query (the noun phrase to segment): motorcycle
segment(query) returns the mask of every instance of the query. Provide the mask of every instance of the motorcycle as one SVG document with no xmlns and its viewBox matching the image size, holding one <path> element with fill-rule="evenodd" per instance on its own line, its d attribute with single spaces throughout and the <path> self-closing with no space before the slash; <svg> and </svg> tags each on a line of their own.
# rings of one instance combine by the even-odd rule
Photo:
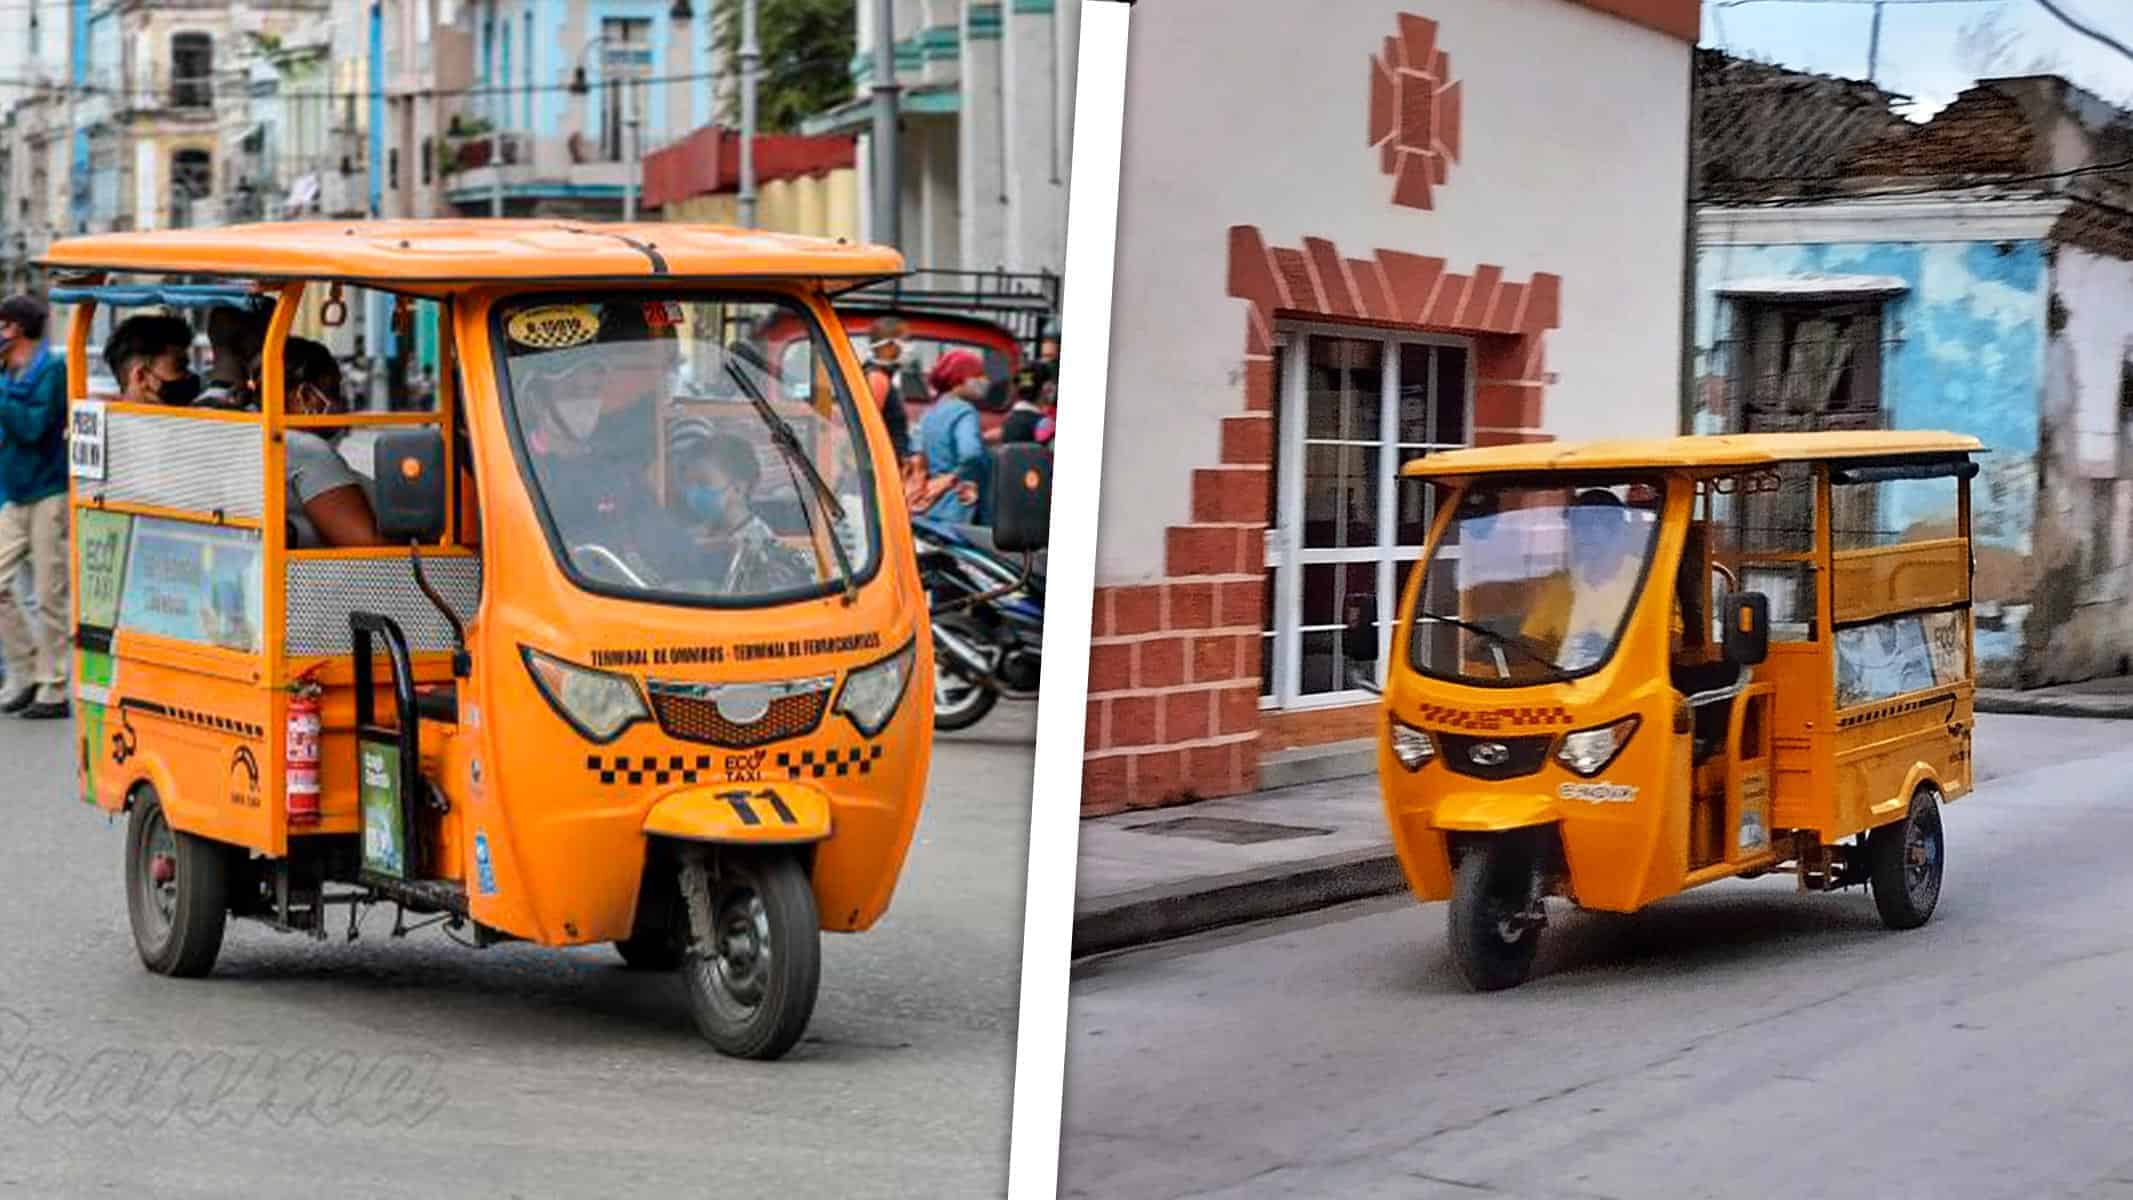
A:
<svg viewBox="0 0 2133 1200">
<path fill-rule="evenodd" d="M 988 714 L 1000 699 L 1035 700 L 1040 676 L 1044 580 L 1041 553 L 1024 562 L 998 551 L 984 526 L 953 525 L 915 516 L 912 522 L 921 575 L 933 613 L 932 625 L 935 654 L 934 725 L 940 731 L 967 729 Z"/>
</svg>

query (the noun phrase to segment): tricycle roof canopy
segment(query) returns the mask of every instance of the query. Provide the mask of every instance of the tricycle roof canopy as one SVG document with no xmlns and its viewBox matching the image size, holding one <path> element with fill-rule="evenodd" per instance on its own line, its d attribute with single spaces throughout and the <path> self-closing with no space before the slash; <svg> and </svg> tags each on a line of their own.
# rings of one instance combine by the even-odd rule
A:
<svg viewBox="0 0 2133 1200">
<path fill-rule="evenodd" d="M 1828 431 L 1565 442 L 1543 442 L 1448 451 L 1409 462 L 1401 471 L 1407 477 L 1463 476 L 1512 472 L 1647 469 L 1690 469 L 1767 465 L 1789 461 L 1864 459 L 1977 454 L 1985 450 L 1981 442 L 1972 436 L 1930 431 Z"/>
<path fill-rule="evenodd" d="M 531 219 L 450 220 L 446 219 L 269 223 L 75 237 L 55 242 L 39 262 L 50 268 L 262 278 L 299 278 L 422 283 L 523 282 L 575 279 L 821 277 L 839 286 L 854 286 L 903 272 L 902 257 L 893 250 L 873 245 L 709 225 L 595 223 Z"/>
</svg>

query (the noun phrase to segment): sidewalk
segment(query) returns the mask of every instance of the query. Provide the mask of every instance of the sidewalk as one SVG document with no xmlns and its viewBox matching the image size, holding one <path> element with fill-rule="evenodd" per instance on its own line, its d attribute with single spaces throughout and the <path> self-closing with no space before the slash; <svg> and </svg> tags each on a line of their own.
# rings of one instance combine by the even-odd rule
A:
<svg viewBox="0 0 2133 1200">
<path fill-rule="evenodd" d="M 1083 820 L 1072 953 L 1080 957 L 1399 892 L 1405 887 L 1388 840 L 1375 777 L 1365 773 L 1173 808 L 1132 811 Z M 2133 676 L 2027 691 L 1979 690 L 1977 706 L 1980 712 L 2056 717 L 2133 719 Z"/>
<path fill-rule="evenodd" d="M 2029 690 L 1978 689 L 1975 707 L 1978 712 L 2073 717 L 2133 719 L 2133 676 L 2116 676 L 2076 683 Z"/>
<path fill-rule="evenodd" d="M 1374 774 L 1365 774 L 1164 809 L 1138 810 L 1085 820 L 1081 826 L 1073 953 L 1076 957 L 1148 943 L 1224 926 L 1298 913 L 1401 890 L 1405 885 L 1391 851 Z"/>
</svg>

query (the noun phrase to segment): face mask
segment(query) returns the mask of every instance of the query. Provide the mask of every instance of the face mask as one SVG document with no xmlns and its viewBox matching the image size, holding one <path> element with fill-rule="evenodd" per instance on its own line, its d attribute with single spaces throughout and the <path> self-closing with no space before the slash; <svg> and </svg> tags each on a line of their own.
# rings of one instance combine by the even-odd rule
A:
<svg viewBox="0 0 2133 1200">
<path fill-rule="evenodd" d="M 600 424 L 601 405 L 598 398 L 556 402 L 552 408 L 556 423 L 566 434 L 575 439 L 582 440 L 590 436 Z"/>
<path fill-rule="evenodd" d="M 197 399 L 202 389 L 202 382 L 199 376 L 187 370 L 184 374 L 172 379 L 160 379 L 156 399 L 161 403 L 173 406 L 189 406 Z"/>
<path fill-rule="evenodd" d="M 725 489 L 695 483 L 685 488 L 683 494 L 684 504 L 698 517 L 707 521 L 722 519 L 725 501 Z"/>
</svg>

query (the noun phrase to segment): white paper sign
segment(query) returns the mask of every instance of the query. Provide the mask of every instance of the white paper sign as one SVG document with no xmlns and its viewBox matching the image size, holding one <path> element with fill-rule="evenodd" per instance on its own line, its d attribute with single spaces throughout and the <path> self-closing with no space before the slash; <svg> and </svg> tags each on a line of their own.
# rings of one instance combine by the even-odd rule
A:
<svg viewBox="0 0 2133 1200">
<path fill-rule="evenodd" d="M 70 413 L 69 446 L 70 475 L 75 478 L 102 481 L 106 478 L 105 406 L 103 401 L 85 401 L 75 403 Z"/>
</svg>

